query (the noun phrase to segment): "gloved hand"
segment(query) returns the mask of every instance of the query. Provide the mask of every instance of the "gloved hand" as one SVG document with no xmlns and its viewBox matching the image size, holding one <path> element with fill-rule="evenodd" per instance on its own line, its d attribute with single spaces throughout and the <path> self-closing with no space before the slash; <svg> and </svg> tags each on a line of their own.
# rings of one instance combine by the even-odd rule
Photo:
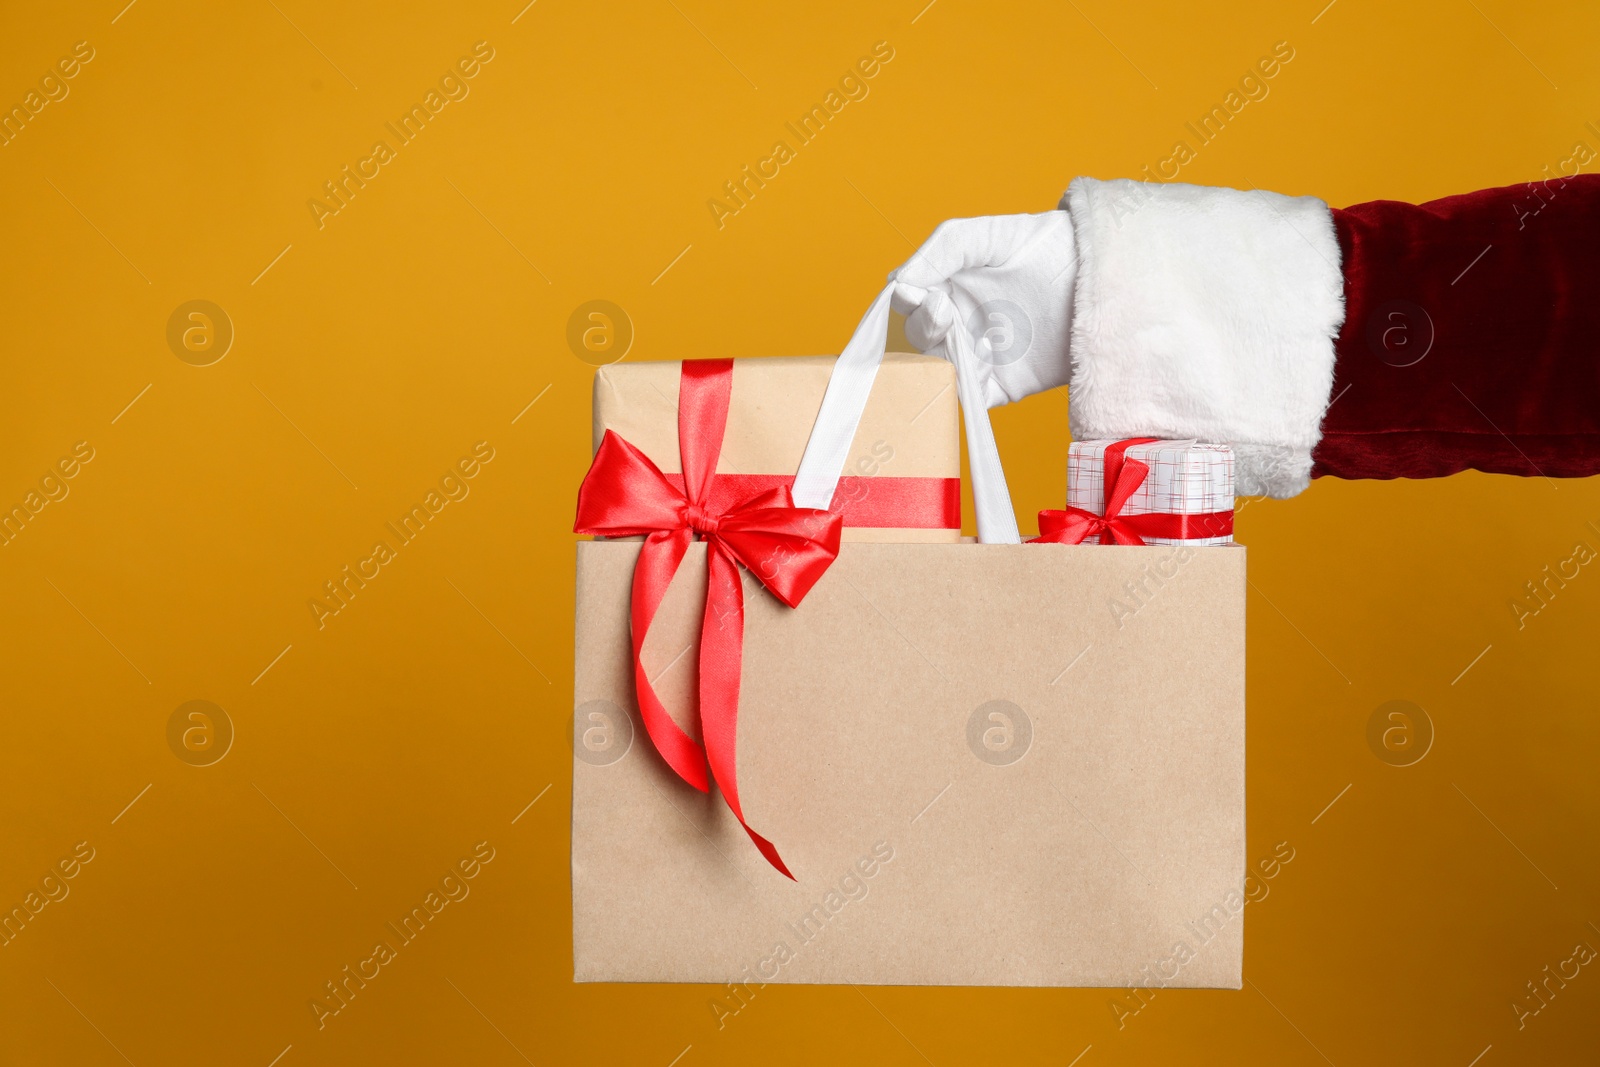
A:
<svg viewBox="0 0 1600 1067">
<path fill-rule="evenodd" d="M 954 364 L 966 433 L 979 539 L 986 543 L 1016 543 L 1021 539 L 986 410 L 1069 381 L 1068 343 L 1075 266 L 1073 229 L 1065 211 L 1040 214 L 952 220 L 941 225 L 922 249 L 894 273 L 863 319 L 837 363 L 793 487 L 794 502 L 801 507 L 828 508 L 884 350 L 890 305 L 907 315 L 907 339 L 927 353 L 940 355 Z"/>
<path fill-rule="evenodd" d="M 912 258 L 889 275 L 894 285 L 892 308 L 906 316 L 906 337 L 918 350 L 955 361 L 949 333 L 958 328 L 968 335 L 984 407 L 991 408 L 1067 383 L 1071 372 L 1068 349 L 1077 261 L 1072 225 L 1067 212 L 1059 210 L 1038 214 L 952 219 L 941 224 Z"/>
<path fill-rule="evenodd" d="M 1068 382 L 1070 376 L 1069 339 L 1077 259 L 1071 221 L 1066 212 L 955 219 L 942 223 L 912 258 L 890 275 L 891 305 L 907 317 L 906 338 L 925 353 L 938 355 L 954 364 L 966 431 L 979 535 L 983 542 L 1014 543 L 1021 539 L 986 410 Z"/>
</svg>

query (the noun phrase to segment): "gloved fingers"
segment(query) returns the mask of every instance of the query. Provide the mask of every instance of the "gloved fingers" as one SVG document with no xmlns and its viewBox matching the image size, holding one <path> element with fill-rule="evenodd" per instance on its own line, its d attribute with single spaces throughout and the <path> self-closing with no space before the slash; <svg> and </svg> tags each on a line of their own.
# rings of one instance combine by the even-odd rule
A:
<svg viewBox="0 0 1600 1067">
<path fill-rule="evenodd" d="M 892 282 L 891 306 L 894 311 L 909 318 L 926 300 L 929 290 L 925 288 L 898 282 Z"/>
<path fill-rule="evenodd" d="M 907 314 L 905 328 L 907 339 L 922 352 L 929 352 L 942 345 L 951 329 L 957 326 L 958 310 L 955 303 L 940 289 L 923 290 L 923 300 Z"/>
<path fill-rule="evenodd" d="M 1065 240 L 1070 253 L 1070 223 L 1064 211 L 1041 213 L 952 219 L 940 224 L 918 252 L 890 275 L 891 279 L 920 288 L 931 288 L 952 280 L 962 272 L 1004 266 L 1039 240 L 1061 242 L 1061 231 L 1066 230 Z"/>
<path fill-rule="evenodd" d="M 908 286 L 925 289 L 940 285 L 968 265 L 969 250 L 974 244 L 974 225 L 986 221 L 980 219 L 950 219 L 940 224 L 913 256 L 890 274 L 890 279 Z"/>
<path fill-rule="evenodd" d="M 961 332 L 974 379 L 981 385 L 987 406 L 997 406 L 1066 382 L 1071 374 L 1067 346 L 1076 262 L 1076 245 L 1068 213 L 1056 211 L 1038 214 L 955 219 L 940 225 L 918 253 L 891 274 L 891 306 L 906 317 L 905 331 L 908 342 L 922 352 L 952 359 L 951 334 Z"/>
</svg>

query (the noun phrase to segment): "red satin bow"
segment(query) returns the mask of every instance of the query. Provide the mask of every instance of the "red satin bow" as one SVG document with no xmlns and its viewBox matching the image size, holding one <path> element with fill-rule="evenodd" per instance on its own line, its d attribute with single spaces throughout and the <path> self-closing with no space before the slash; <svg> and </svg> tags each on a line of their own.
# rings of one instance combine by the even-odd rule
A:
<svg viewBox="0 0 1600 1067">
<path fill-rule="evenodd" d="M 1149 468 L 1144 462 L 1124 456 L 1130 446 L 1155 442 L 1157 438 L 1133 438 L 1114 443 L 1106 448 L 1103 463 L 1105 502 L 1103 516 L 1074 506 L 1063 510 L 1040 510 L 1039 515 L 1040 535 L 1030 542 L 1078 544 L 1097 534 L 1101 544 L 1144 545 L 1146 537 L 1185 539 L 1229 535 L 1232 531 L 1232 511 L 1197 514 L 1148 513 L 1136 515 L 1121 515 L 1122 509 L 1148 476 Z"/>
<path fill-rule="evenodd" d="M 732 360 L 694 360 L 682 362 L 679 407 L 679 440 L 685 489 L 681 490 L 643 453 L 609 429 L 580 488 L 575 532 L 611 537 L 646 536 L 633 576 L 631 623 L 636 694 L 646 731 L 665 761 L 682 779 L 702 792 L 708 792 L 707 761 L 728 805 L 764 857 L 784 875 L 793 878 L 772 844 L 745 823 L 737 789 L 736 741 L 744 614 L 743 587 L 737 566 L 742 565 L 786 605 L 795 608 L 838 555 L 842 522 L 840 514 L 794 507 L 788 486 L 763 492 L 721 510 L 707 506 L 709 489 L 723 442 L 732 383 Z M 708 543 L 707 597 L 701 630 L 699 716 L 704 748 L 674 722 L 650 685 L 640 654 L 654 616 L 688 548 L 697 535 Z"/>
</svg>

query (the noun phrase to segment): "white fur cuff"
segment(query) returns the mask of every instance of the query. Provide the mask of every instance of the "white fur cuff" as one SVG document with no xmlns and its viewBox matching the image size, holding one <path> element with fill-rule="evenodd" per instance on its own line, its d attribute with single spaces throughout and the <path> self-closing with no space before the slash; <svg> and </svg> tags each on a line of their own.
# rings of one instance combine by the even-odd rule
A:
<svg viewBox="0 0 1600 1067">
<path fill-rule="evenodd" d="M 1344 316 L 1340 251 L 1328 205 L 1315 198 L 1187 185 L 1079 178 L 1072 182 L 1060 205 L 1070 212 L 1080 256 L 1071 337 L 1070 423 L 1075 439 L 1103 439 L 1145 436 L 1227 443 L 1235 449 L 1238 494 L 1292 497 L 1309 485 L 1311 458 L 1331 389 L 1335 339 Z"/>
</svg>

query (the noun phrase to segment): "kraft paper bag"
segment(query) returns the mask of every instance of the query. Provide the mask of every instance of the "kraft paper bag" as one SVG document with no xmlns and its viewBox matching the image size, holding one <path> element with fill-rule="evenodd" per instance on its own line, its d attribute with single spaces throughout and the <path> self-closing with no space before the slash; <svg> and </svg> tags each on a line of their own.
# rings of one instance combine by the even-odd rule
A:
<svg viewBox="0 0 1600 1067">
<path fill-rule="evenodd" d="M 954 367 L 938 357 L 906 353 L 888 353 L 873 384 L 835 498 L 845 516 L 844 540 L 954 542 L 960 539 L 960 425 Z M 730 408 L 716 473 L 725 477 L 782 475 L 788 483 L 798 468 L 836 362 L 835 356 L 771 357 L 734 360 Z M 597 451 L 606 431 L 613 431 L 642 451 L 666 474 L 682 472 L 678 435 L 680 361 L 620 362 L 596 371 L 593 399 L 593 444 Z M 865 526 L 854 520 L 855 514 L 883 514 L 884 508 L 861 509 L 883 493 L 898 489 L 933 490 L 943 503 L 941 519 L 918 518 L 919 526 Z"/>
<path fill-rule="evenodd" d="M 677 778 L 654 751 L 634 705 L 627 612 L 637 541 L 578 544 L 572 860 L 574 978 L 578 981 L 756 982 L 1081 986 L 1146 985 L 1240 988 L 1243 932 L 1245 548 L 849 543 L 797 610 L 782 606 L 749 576 L 736 762 L 746 818 L 780 850 L 797 880 L 786 880 L 761 857 L 718 795 L 702 795 Z M 644 663 L 672 716 L 692 734 L 698 639 L 705 594 L 705 545 L 693 544 L 644 645 Z"/>
</svg>

